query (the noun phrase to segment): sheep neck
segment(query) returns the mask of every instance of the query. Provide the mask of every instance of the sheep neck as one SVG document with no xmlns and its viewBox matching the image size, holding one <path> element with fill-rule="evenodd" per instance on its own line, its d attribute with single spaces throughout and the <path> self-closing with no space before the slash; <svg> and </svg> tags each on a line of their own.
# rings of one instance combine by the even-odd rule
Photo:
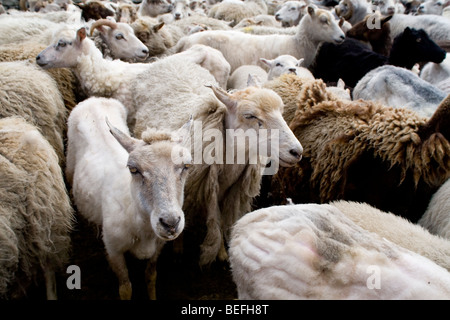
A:
<svg viewBox="0 0 450 320">
<path fill-rule="evenodd" d="M 312 38 L 310 30 L 313 29 L 311 25 L 302 19 L 294 39 L 296 43 L 295 48 L 297 48 L 297 52 L 296 57 L 303 57 L 304 59 L 302 66 L 307 67 L 312 63 L 319 47 L 322 41 L 315 40 Z"/>
</svg>

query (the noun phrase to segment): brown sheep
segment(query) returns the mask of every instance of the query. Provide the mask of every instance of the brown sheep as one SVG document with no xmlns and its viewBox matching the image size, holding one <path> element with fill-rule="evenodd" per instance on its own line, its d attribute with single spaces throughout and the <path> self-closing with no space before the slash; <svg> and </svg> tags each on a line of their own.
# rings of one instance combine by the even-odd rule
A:
<svg viewBox="0 0 450 320">
<path fill-rule="evenodd" d="M 450 176 L 450 133 L 448 120 L 450 108 L 450 97 L 446 98 L 441 104 L 433 117 L 428 120 L 407 109 L 398 109 L 363 100 L 354 101 L 332 100 L 322 93 L 320 87 L 315 87 L 319 92 L 309 92 L 310 96 L 323 97 L 323 101 L 315 101 L 312 105 L 299 98 L 297 111 L 289 126 L 305 147 L 304 157 L 294 168 L 282 168 L 273 178 L 271 190 L 272 202 L 283 203 L 289 197 L 296 203 L 314 202 L 321 203 L 341 199 L 368 203 L 384 211 L 389 211 L 415 222 L 422 216 L 432 195 Z"/>
</svg>

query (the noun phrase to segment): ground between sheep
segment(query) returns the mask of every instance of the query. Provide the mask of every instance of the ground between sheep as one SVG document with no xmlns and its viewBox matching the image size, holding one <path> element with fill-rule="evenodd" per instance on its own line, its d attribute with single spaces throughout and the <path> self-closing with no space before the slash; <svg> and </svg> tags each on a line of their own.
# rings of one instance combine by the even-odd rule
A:
<svg viewBox="0 0 450 320">
<path fill-rule="evenodd" d="M 68 265 L 77 265 L 81 272 L 81 289 L 68 289 L 66 283 L 71 274 L 62 272 L 57 275 L 58 286 L 57 291 L 59 300 L 119 300 L 118 291 L 118 282 L 106 259 L 105 251 L 98 228 L 92 224 L 88 223 L 84 218 L 77 215 L 77 222 L 72 235 L 72 251 L 71 260 Z M 178 259 L 174 256 L 170 243 L 163 250 L 158 260 L 157 295 L 157 300 L 230 300 L 238 298 L 235 285 L 232 280 L 229 265 L 225 263 L 214 263 L 208 268 L 200 269 Z M 133 295 L 132 300 L 148 300 L 144 276 L 146 261 L 141 261 L 128 254 L 126 257 L 131 281 L 133 286 Z"/>
</svg>

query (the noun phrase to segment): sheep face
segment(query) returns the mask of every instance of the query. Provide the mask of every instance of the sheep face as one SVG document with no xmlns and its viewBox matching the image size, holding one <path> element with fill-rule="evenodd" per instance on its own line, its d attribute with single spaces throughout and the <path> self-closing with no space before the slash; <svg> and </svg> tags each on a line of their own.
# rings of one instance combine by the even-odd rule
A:
<svg viewBox="0 0 450 320">
<path fill-rule="evenodd" d="M 111 133 L 129 154 L 127 165 L 131 175 L 131 194 L 140 212 L 147 216 L 143 216 L 144 221 L 149 219 L 156 235 L 163 240 L 174 240 L 184 229 L 185 220 L 182 208 L 184 200 L 184 186 L 186 181 L 188 169 L 192 161 L 190 151 L 184 147 L 184 139 L 188 138 L 192 119 L 175 135 L 166 135 L 149 130 L 143 133 L 143 141 L 131 138 L 109 124 Z"/>
<path fill-rule="evenodd" d="M 312 6 L 308 6 L 308 16 L 306 16 L 301 20 L 303 21 L 306 17 L 310 17 L 311 24 L 308 26 L 315 29 L 314 34 L 314 41 L 321 42 L 332 42 L 338 44 L 342 43 L 345 39 L 345 35 L 338 23 L 334 18 L 329 11 L 321 9 L 317 9 Z"/>
<path fill-rule="evenodd" d="M 281 7 L 275 14 L 275 19 L 281 22 L 283 27 L 290 27 L 298 25 L 301 19 L 306 13 L 306 3 L 303 1 L 286 1 Z"/>
<path fill-rule="evenodd" d="M 111 23 L 113 24 L 99 26 L 98 29 L 102 38 L 107 44 L 111 51 L 114 59 L 133 59 L 144 60 L 148 55 L 149 51 L 147 47 L 135 36 L 134 31 L 131 26 L 125 23 Z M 92 28 L 91 33 L 92 35 Z"/>
<path fill-rule="evenodd" d="M 271 155 L 271 160 L 276 162 L 285 167 L 289 167 L 295 165 L 302 157 L 303 149 L 300 143 L 288 126 L 282 115 L 284 106 L 282 100 L 274 91 L 257 87 L 251 87 L 229 94 L 222 90 L 212 87 L 215 94 L 218 99 L 227 106 L 228 112 L 226 122 L 227 129 L 242 130 L 241 132 L 247 132 L 247 130 L 252 129 L 256 132 L 259 147 L 261 148 L 278 144 L 278 157 Z M 271 140 L 275 137 L 279 138 L 276 142 Z M 273 135 L 272 132 L 277 132 L 277 135 Z M 263 137 L 263 132 L 267 133 Z M 261 131 L 264 129 L 268 131 Z"/>
<path fill-rule="evenodd" d="M 171 1 L 163 0 L 145 0 L 141 2 L 139 10 L 140 15 L 143 16 L 157 17 L 159 15 L 171 12 L 173 9 L 173 5 L 169 2 Z"/>
<path fill-rule="evenodd" d="M 304 59 L 297 59 L 293 56 L 289 55 L 282 55 L 272 60 L 261 58 L 261 61 L 266 64 L 269 68 L 268 76 L 268 80 L 271 80 L 283 74 L 287 74 L 292 73 L 297 75 L 303 77 L 314 79 L 313 75 L 305 68 L 301 67 L 302 62 L 303 64 Z"/>
<path fill-rule="evenodd" d="M 36 63 L 41 67 L 45 69 L 52 68 L 74 68 L 77 64 L 77 59 L 82 51 L 82 42 L 86 37 L 86 32 L 85 28 L 81 28 L 76 33 L 76 37 L 73 30 L 66 30 L 60 33 L 57 39 L 54 40 L 52 45 L 49 46 L 36 56 Z"/>
<path fill-rule="evenodd" d="M 161 54 L 166 52 L 167 48 L 166 41 L 163 36 L 160 30 L 164 25 L 164 21 L 155 25 L 148 24 L 148 23 L 141 19 L 139 19 L 131 25 L 136 35 L 140 41 L 145 44 L 149 51 L 149 56 L 153 56 Z"/>
</svg>

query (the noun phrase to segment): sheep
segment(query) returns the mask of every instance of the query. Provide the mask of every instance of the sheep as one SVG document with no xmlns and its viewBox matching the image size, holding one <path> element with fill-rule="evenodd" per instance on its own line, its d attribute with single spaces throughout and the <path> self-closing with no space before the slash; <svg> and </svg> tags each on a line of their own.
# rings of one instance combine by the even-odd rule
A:
<svg viewBox="0 0 450 320">
<path fill-rule="evenodd" d="M 241 21 L 242 19 L 247 18 L 261 14 L 268 14 L 268 9 L 266 4 L 264 0 L 255 0 L 233 1 L 229 0 L 227 1 L 223 1 L 214 5 L 210 8 L 208 12 L 208 16 L 219 20 L 232 21 L 229 26 L 233 27 Z"/>
<path fill-rule="evenodd" d="M 203 27 L 204 30 L 231 30 L 230 22 L 223 21 L 205 16 L 197 15 L 192 15 L 179 20 L 174 21 L 172 24 L 181 28 L 185 34 L 189 34 L 192 28 L 196 26 Z"/>
<path fill-rule="evenodd" d="M 417 30 L 406 27 L 403 33 L 394 38 L 393 44 L 388 57 L 375 53 L 357 40 L 348 37 L 342 44 L 338 45 L 330 43 L 324 43 L 320 48 L 317 54 L 314 62 L 310 69 L 316 78 L 320 78 L 327 82 L 331 81 L 335 82 L 341 77 L 347 85 L 353 88 L 359 80 L 371 70 L 387 64 L 403 67 L 407 69 L 412 69 L 417 62 L 426 61 L 440 62 L 445 58 L 446 52 L 430 39 L 425 31 L 421 29 Z M 358 68 L 354 68 L 355 64 Z"/>
<path fill-rule="evenodd" d="M 71 245 L 70 235 L 74 224 L 74 212 L 65 185 L 62 171 L 59 165 L 59 159 L 54 149 L 41 133 L 41 129 L 26 121 L 22 117 L 14 116 L 0 118 L 0 229 L 0 250 L 1 254 L 0 265 L 0 298 L 5 299 L 18 299 L 25 298 L 29 289 L 45 280 L 46 294 L 47 299 L 52 300 L 57 299 L 56 284 L 56 275 L 69 261 Z"/>
<path fill-rule="evenodd" d="M 424 80 L 428 82 L 437 86 L 443 81 L 448 79 L 450 76 L 450 56 L 446 54 L 446 58 L 440 63 L 429 62 L 424 65 L 420 70 L 420 77 Z"/>
<path fill-rule="evenodd" d="M 46 48 L 37 55 L 36 60 L 37 65 L 44 69 L 57 68 L 70 68 L 76 75 L 81 87 L 86 93 L 87 97 L 93 96 L 110 97 L 115 98 L 122 102 L 127 108 L 129 117 L 128 121 L 130 126 L 134 125 L 135 108 L 132 102 L 132 92 L 133 88 L 129 85 L 131 80 L 138 74 L 149 67 L 149 64 L 143 63 L 129 63 L 119 60 L 110 60 L 104 59 L 101 52 L 95 45 L 93 41 L 86 36 L 86 28 L 82 27 L 77 30 L 73 28 L 64 28 L 55 34 L 51 45 Z"/>
<path fill-rule="evenodd" d="M 305 1 L 291 0 L 292 1 L 287 1 L 282 4 L 279 9 L 275 14 L 275 19 L 281 22 L 283 27 L 290 27 L 298 25 L 301 19 L 306 13 L 306 7 L 307 5 Z"/>
<path fill-rule="evenodd" d="M 110 16 L 114 16 L 115 12 L 110 8 L 106 7 L 101 1 L 91 0 L 85 2 L 73 3 L 82 10 L 81 17 L 85 22 L 89 22 L 90 20 L 94 20 L 105 19 Z"/>
<path fill-rule="evenodd" d="M 120 59 L 126 61 L 131 61 L 138 60 L 142 61 L 147 58 L 149 51 L 147 47 L 137 38 L 132 28 L 129 24 L 106 19 L 99 19 L 92 24 L 90 28 L 90 35 L 93 39 L 97 47 L 101 50 L 104 57 L 109 57 L 113 59 Z"/>
<path fill-rule="evenodd" d="M 444 183 L 443 183 L 433 196 L 432 196 L 427 208 L 423 215 L 417 223 L 422 226 L 432 233 L 439 236 L 450 240 L 450 209 L 449 194 L 450 178 Z"/>
<path fill-rule="evenodd" d="M 138 15 L 139 16 L 149 16 L 154 18 L 161 14 L 164 14 L 172 11 L 173 9 L 173 5 L 169 2 L 166 0 L 144 0 L 139 4 Z"/>
<path fill-rule="evenodd" d="M 236 29 L 243 28 L 256 25 L 259 26 L 277 27 L 281 27 L 281 23 L 275 19 L 276 18 L 272 15 L 262 14 L 251 17 L 242 19 L 239 23 L 234 26 L 233 29 Z"/>
<path fill-rule="evenodd" d="M 109 263 L 119 282 L 119 295 L 122 300 L 129 300 L 132 296 L 132 285 L 129 278 L 124 253 L 129 251 L 139 259 L 149 259 L 146 272 L 149 298 L 156 299 L 156 265 L 158 257 L 165 243 L 174 239 L 183 231 L 185 222 L 182 207 L 184 199 L 183 190 L 187 175 L 187 170 L 192 161 L 190 153 L 183 145 L 189 134 L 192 121 L 188 121 L 182 128 L 175 132 L 148 129 L 140 140 L 130 137 L 126 122 L 127 110 L 120 101 L 110 98 L 93 97 L 79 103 L 70 114 L 68 121 L 67 176 L 72 185 L 73 198 L 79 212 L 90 221 L 102 227 L 102 236 Z"/>
<path fill-rule="evenodd" d="M 279 96 L 271 90 L 254 86 L 231 93 L 217 87 L 216 81 L 207 70 L 193 63 L 188 62 L 173 55 L 150 64 L 152 68 L 138 76 L 132 84 L 136 89 L 134 97 L 135 105 L 140 106 L 136 114 L 136 124 L 133 132 L 135 137 L 139 137 L 146 127 L 165 128 L 175 128 L 188 114 L 192 114 L 195 121 L 191 141 L 191 151 L 194 161 L 193 167 L 189 174 L 185 189 L 185 203 L 183 209 L 191 227 L 185 230 L 183 239 L 185 255 L 197 259 L 200 266 L 210 265 L 217 257 L 219 261 L 227 260 L 225 245 L 228 238 L 229 227 L 241 216 L 250 211 L 252 202 L 259 192 L 261 179 L 261 174 L 273 174 L 278 165 L 285 166 L 292 166 L 301 159 L 302 147 L 300 143 L 292 134 L 281 114 L 283 105 Z M 279 145 L 279 155 L 269 154 L 272 160 L 270 168 L 265 168 L 265 157 L 261 158 L 262 153 L 255 154 L 253 147 L 259 146 L 258 150 L 267 150 L 266 142 Z M 254 134 L 251 143 L 238 144 L 243 148 L 235 151 L 234 139 L 241 139 L 245 131 L 250 135 Z M 269 135 L 259 137 L 259 128 L 268 130 L 277 129 L 279 137 Z M 168 95 L 167 88 L 177 88 Z M 210 141 L 213 135 L 215 142 Z"/>
<path fill-rule="evenodd" d="M 175 25 L 155 22 L 152 18 L 145 17 L 141 17 L 131 24 L 131 26 L 139 40 L 144 43 L 149 51 L 148 57 L 147 61 L 156 57 L 162 57 L 171 54 L 171 49 L 185 34 L 181 28 Z"/>
<path fill-rule="evenodd" d="M 289 54 L 299 58 L 304 58 L 304 67 L 308 67 L 314 58 L 317 49 L 320 43 L 324 41 L 331 41 L 336 43 L 340 43 L 345 39 L 345 35 L 329 12 L 309 5 L 307 15 L 303 18 L 298 26 L 296 35 L 254 35 L 242 33 L 238 31 L 207 31 L 189 35 L 181 38 L 175 47 L 173 52 L 179 52 L 185 50 L 194 44 L 199 43 L 211 46 L 221 51 L 231 66 L 231 72 L 241 65 L 250 64 L 261 65 L 260 58 L 272 59 L 282 54 Z"/>
<path fill-rule="evenodd" d="M 450 21 L 446 18 L 442 16 L 436 15 L 419 15 L 415 16 L 403 14 L 394 14 L 390 22 L 391 33 L 391 37 L 395 38 L 399 34 L 407 27 L 419 29 L 424 29 L 425 31 L 433 41 L 438 42 L 436 41 L 450 40 Z"/>
<path fill-rule="evenodd" d="M 450 277 L 448 271 L 427 258 L 404 248 L 360 227 L 344 215 L 337 207 L 327 204 L 299 204 L 301 205 L 274 206 L 253 211 L 239 220 L 233 227 L 230 246 L 230 263 L 233 279 L 237 286 L 238 299 L 259 299 L 263 300 L 276 299 L 381 299 L 385 300 L 394 299 L 438 299 L 447 300 L 450 296 Z"/>
<path fill-rule="evenodd" d="M 389 212 L 384 212 L 366 203 L 350 201 L 338 200 L 328 203 L 338 209 L 348 218 L 356 224 L 367 231 L 375 233 L 389 241 L 406 249 L 410 250 L 427 258 L 439 265 L 450 272 L 450 263 L 449 258 L 450 242 L 442 237 L 435 235 L 418 223 L 413 223 L 401 217 Z"/>
<path fill-rule="evenodd" d="M 372 0 L 372 5 L 376 7 L 377 11 L 378 11 L 383 15 L 403 14 L 404 13 L 406 9 L 401 1 L 397 0 Z"/>
<path fill-rule="evenodd" d="M 247 87 L 252 83 L 254 83 L 250 81 L 257 81 L 260 85 L 266 82 L 268 77 L 268 73 L 262 68 L 258 66 L 254 65 L 242 65 L 233 72 L 228 79 L 227 86 L 227 90 L 239 90 L 243 89 Z"/>
<path fill-rule="evenodd" d="M 370 13 L 372 13 L 371 8 L 371 3 L 366 0 L 341 0 L 338 5 L 334 8 L 335 12 L 338 17 L 343 18 L 347 21 L 352 25 L 353 25 L 361 21 Z"/>
<path fill-rule="evenodd" d="M 421 3 L 418 8 L 417 13 L 419 15 L 427 14 L 442 15 L 444 7 L 443 8 L 444 3 L 440 0 L 428 0 Z"/>
<path fill-rule="evenodd" d="M 424 213 L 432 195 L 450 176 L 450 133 L 448 129 L 448 108 L 450 96 L 443 100 L 431 118 L 427 119 L 408 109 L 384 106 L 375 102 L 360 100 L 347 101 L 330 99 L 323 87 L 315 86 L 298 98 L 298 108 L 289 126 L 305 147 L 304 157 L 295 168 L 281 168 L 273 178 L 268 189 L 260 193 L 269 195 L 273 204 L 281 204 L 289 197 L 296 203 L 314 202 L 323 203 L 339 199 L 352 201 L 365 202 L 380 209 L 406 218 L 415 224 Z M 292 75 L 282 75 L 286 79 Z"/>
<path fill-rule="evenodd" d="M 39 43 L 41 37 L 46 39 L 47 32 L 48 30 L 52 31 L 58 29 L 59 24 L 45 19 L 37 18 L 20 19 L 15 16 L 3 15 L 0 18 L 0 45 L 10 44 L 14 43 L 15 44 L 28 41 L 33 38 Z"/>
<path fill-rule="evenodd" d="M 435 86 L 422 79 L 413 72 L 406 69 L 390 65 L 386 65 L 372 70 L 359 80 L 353 91 L 353 99 L 361 99 L 380 102 L 385 105 L 401 108 L 407 108 L 413 110 L 423 117 L 431 117 L 441 102 L 448 94 Z"/>
<path fill-rule="evenodd" d="M 302 67 L 303 61 L 304 63 L 304 58 L 298 59 L 293 56 L 289 55 L 281 55 L 271 60 L 269 59 L 261 58 L 261 61 L 269 67 L 268 75 L 267 76 L 267 80 L 271 80 L 274 78 L 286 73 L 293 73 L 302 78 L 315 79 L 312 73 L 306 68 Z"/>
<path fill-rule="evenodd" d="M 351 29 L 346 32 L 346 36 L 352 38 L 356 39 L 364 43 L 368 43 L 373 51 L 377 53 L 381 54 L 388 57 L 392 46 L 392 38 L 390 32 L 390 26 L 389 21 L 392 17 L 392 15 L 387 16 L 383 16 L 378 13 L 368 15 L 361 21 L 353 25 Z"/>
<path fill-rule="evenodd" d="M 64 143 L 63 139 L 66 126 L 68 111 L 65 107 L 61 94 L 55 81 L 50 75 L 35 65 L 26 61 L 13 61 L 11 62 L 0 62 L 0 72 L 2 75 L 0 79 L 0 117 L 20 116 L 40 129 L 43 135 L 54 149 L 60 161 L 60 165 L 64 163 Z"/>
<path fill-rule="evenodd" d="M 60 68 L 56 69 L 46 70 L 55 81 L 62 96 L 66 109 L 70 111 L 77 103 L 78 99 L 81 99 L 82 93 L 77 90 L 77 79 L 71 70 L 64 68 Z M 35 65 L 35 56 L 44 49 L 45 45 L 26 42 L 18 44 L 10 45 L 0 45 L 0 62 L 8 62 L 20 60 L 26 60 Z"/>
<path fill-rule="evenodd" d="M 189 1 L 187 0 L 174 0 L 172 4 L 173 8 L 169 13 L 162 14 L 157 16 L 159 22 L 164 22 L 167 24 L 173 22 L 173 21 L 182 19 L 191 14 L 190 13 Z"/>
<path fill-rule="evenodd" d="M 137 12 L 137 6 L 132 3 L 128 3 L 122 2 L 124 3 L 119 3 L 117 9 L 115 13 L 115 19 L 116 21 L 130 24 L 134 22 L 138 17 Z"/>
</svg>

